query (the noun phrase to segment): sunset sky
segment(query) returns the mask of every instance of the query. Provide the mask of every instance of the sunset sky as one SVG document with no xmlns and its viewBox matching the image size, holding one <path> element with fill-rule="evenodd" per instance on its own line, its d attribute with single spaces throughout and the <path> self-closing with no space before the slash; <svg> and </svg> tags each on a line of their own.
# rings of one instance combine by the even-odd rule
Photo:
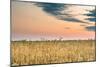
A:
<svg viewBox="0 0 100 67">
<path fill-rule="evenodd" d="M 95 31 L 96 15 L 95 6 L 76 5 L 66 4 L 62 4 L 48 3 L 32 2 L 24 2 L 16 1 L 12 1 L 11 6 L 11 16 L 11 32 L 12 40 L 24 40 L 22 39 L 31 40 L 40 40 L 42 38 L 50 40 L 53 39 L 59 39 L 61 37 L 65 40 L 77 40 L 82 39 L 80 40 L 89 39 L 95 39 Z"/>
</svg>

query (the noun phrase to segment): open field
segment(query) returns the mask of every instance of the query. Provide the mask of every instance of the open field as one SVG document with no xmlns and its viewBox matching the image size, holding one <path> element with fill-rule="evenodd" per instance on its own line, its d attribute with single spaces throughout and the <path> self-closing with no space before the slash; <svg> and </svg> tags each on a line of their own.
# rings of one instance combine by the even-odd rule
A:
<svg viewBox="0 0 100 67">
<path fill-rule="evenodd" d="M 93 61 L 97 60 L 95 58 L 95 40 L 66 40 L 62 41 L 58 40 L 59 41 L 55 40 L 51 40 L 53 41 L 12 41 L 11 44 L 11 58 L 12 66 L 15 65 L 23 65 L 38 64 L 44 64 L 59 63 L 75 62 L 86 61 Z"/>
</svg>

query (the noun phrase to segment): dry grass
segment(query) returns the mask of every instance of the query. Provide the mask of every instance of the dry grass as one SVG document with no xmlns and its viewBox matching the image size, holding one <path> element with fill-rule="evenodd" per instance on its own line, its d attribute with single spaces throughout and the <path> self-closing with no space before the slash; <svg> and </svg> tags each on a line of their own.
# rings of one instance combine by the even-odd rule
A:
<svg viewBox="0 0 100 67">
<path fill-rule="evenodd" d="M 45 64 L 58 63 L 73 62 L 88 61 L 94 61 L 95 59 L 95 41 L 93 40 L 74 40 L 70 41 L 70 40 L 68 41 L 12 41 L 11 46 L 11 57 L 12 65 L 23 65 L 38 64 Z"/>
</svg>

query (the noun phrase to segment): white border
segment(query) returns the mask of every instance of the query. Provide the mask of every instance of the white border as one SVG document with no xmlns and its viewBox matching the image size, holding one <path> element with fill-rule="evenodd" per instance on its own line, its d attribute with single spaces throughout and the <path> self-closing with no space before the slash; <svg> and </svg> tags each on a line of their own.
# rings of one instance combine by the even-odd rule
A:
<svg viewBox="0 0 100 67">
<path fill-rule="evenodd" d="M 10 64 L 10 0 L 0 0 L 0 67 L 11 67 L 9 66 Z M 99 42 L 100 38 L 100 11 L 99 7 L 100 9 L 100 4 L 99 0 L 97 0 L 99 2 L 94 2 L 95 0 L 33 0 L 36 1 L 45 2 L 43 1 L 47 2 L 48 1 L 48 2 L 53 1 L 51 2 L 56 2 L 61 3 L 59 2 L 64 3 L 62 2 L 67 3 L 76 4 L 74 3 L 79 4 L 83 4 L 83 2 L 84 1 L 85 3 L 84 4 L 93 5 L 98 5 L 96 6 L 97 8 L 97 12 L 96 16 L 97 14 L 97 19 L 96 24 L 97 30 L 96 37 L 97 35 L 96 39 L 97 43 L 96 47 L 97 45 L 96 50 L 97 50 L 96 57 L 96 59 L 97 57 L 96 62 L 91 62 L 77 63 L 60 64 L 46 65 L 38 65 L 33 67 L 99 67 L 100 59 L 100 40 Z"/>
<path fill-rule="evenodd" d="M 0 0 L 0 67 L 9 67 L 10 57 L 9 59 L 10 55 L 10 0 Z"/>
</svg>

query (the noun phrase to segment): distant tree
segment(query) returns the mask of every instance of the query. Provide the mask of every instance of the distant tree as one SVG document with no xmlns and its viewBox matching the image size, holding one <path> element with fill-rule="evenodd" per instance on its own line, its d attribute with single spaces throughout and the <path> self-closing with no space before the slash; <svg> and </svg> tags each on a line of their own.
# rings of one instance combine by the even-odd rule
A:
<svg viewBox="0 0 100 67">
<path fill-rule="evenodd" d="M 24 39 L 25 40 L 20 40 L 23 42 L 27 41 Z"/>
<path fill-rule="evenodd" d="M 60 42 L 63 38 L 64 37 L 59 37 Z"/>
<path fill-rule="evenodd" d="M 41 38 L 40 37 L 41 41 L 45 41 L 46 39 L 42 37 Z"/>
</svg>

